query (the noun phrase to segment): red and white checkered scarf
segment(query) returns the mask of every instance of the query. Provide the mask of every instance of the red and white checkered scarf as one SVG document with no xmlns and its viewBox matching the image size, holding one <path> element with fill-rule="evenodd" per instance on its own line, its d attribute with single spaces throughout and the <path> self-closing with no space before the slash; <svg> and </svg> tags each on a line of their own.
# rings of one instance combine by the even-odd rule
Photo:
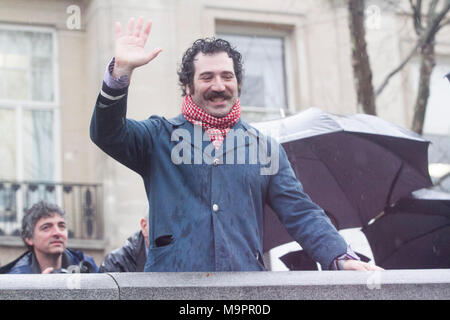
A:
<svg viewBox="0 0 450 320">
<path fill-rule="evenodd" d="M 187 120 L 193 124 L 201 126 L 207 133 L 216 149 L 220 147 L 224 140 L 228 132 L 239 120 L 241 113 L 240 101 L 238 99 L 227 115 L 221 118 L 214 117 L 208 114 L 193 102 L 190 95 L 186 95 L 182 105 L 182 113 Z"/>
</svg>

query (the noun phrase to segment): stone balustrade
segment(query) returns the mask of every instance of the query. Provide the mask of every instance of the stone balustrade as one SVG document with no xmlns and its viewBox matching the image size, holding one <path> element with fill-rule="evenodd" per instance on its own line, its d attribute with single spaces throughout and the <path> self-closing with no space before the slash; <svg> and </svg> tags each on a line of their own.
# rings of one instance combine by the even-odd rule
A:
<svg viewBox="0 0 450 320">
<path fill-rule="evenodd" d="M 436 269 L 434 270 L 390 270 L 374 272 L 339 271 L 312 271 L 266 272 L 156 273 L 119 273 L 97 274 L 61 274 L 39 275 L 0 275 L 0 299 L 30 299 L 37 300 L 44 299 L 93 300 L 97 299 L 106 300 L 130 299 L 137 300 L 147 299 L 154 300 L 191 300 L 265 300 L 330 299 L 360 299 L 364 300 L 397 299 L 450 299 L 450 269 Z"/>
</svg>

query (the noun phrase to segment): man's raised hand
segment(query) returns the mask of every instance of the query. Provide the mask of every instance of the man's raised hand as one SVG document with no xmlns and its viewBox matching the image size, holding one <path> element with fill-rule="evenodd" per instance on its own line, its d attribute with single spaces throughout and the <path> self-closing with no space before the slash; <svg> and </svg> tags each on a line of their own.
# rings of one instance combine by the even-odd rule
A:
<svg viewBox="0 0 450 320">
<path fill-rule="evenodd" d="M 151 30 L 152 23 L 148 20 L 144 25 L 144 21 L 143 17 L 139 17 L 136 24 L 134 18 L 131 18 L 128 23 L 127 29 L 125 33 L 122 32 L 122 27 L 120 22 L 116 22 L 115 29 L 116 27 L 115 54 L 115 63 L 113 73 L 112 72 L 113 77 L 118 78 L 121 76 L 126 75 L 130 78 L 132 71 L 136 68 L 146 64 L 155 58 L 162 50 L 161 48 L 156 48 L 150 53 L 144 51 L 144 47 L 146 43 Z"/>
</svg>

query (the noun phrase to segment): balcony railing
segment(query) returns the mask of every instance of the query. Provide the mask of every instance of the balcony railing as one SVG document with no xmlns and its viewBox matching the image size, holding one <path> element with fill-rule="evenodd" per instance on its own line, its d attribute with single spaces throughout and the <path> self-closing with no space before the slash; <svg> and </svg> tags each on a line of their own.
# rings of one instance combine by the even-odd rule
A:
<svg viewBox="0 0 450 320">
<path fill-rule="evenodd" d="M 103 222 L 102 197 L 102 186 L 98 184 L 63 183 L 43 182 L 27 182 L 5 181 L 0 180 L 0 236 L 20 236 L 21 223 L 23 215 L 32 205 L 41 200 L 55 203 L 62 207 L 66 213 L 66 220 L 68 227 L 69 238 L 84 240 L 99 240 L 103 239 Z"/>
</svg>

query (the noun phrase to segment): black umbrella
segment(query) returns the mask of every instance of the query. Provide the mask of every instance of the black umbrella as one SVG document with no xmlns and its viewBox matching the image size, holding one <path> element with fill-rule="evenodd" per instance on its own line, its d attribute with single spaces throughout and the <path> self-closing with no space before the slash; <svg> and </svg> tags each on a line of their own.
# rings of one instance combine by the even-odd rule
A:
<svg viewBox="0 0 450 320">
<path fill-rule="evenodd" d="M 447 78 L 450 82 L 450 73 L 449 73 L 444 77 L 448 77 Z"/>
<path fill-rule="evenodd" d="M 296 251 L 292 251 L 284 255 L 279 258 L 285 265 L 289 270 L 318 270 L 316 262 L 311 258 L 309 256 L 304 250 L 298 250 Z M 363 262 L 369 262 L 371 258 L 369 258 L 364 255 L 360 253 L 354 252 Z"/>
<path fill-rule="evenodd" d="M 416 269 L 439 268 L 450 268 L 450 194 L 428 190 L 423 190 L 413 193 L 411 197 L 401 199 L 383 215 L 377 219 L 373 223 L 362 229 L 371 247 L 377 265 L 387 269 Z"/>
<path fill-rule="evenodd" d="M 293 168 L 308 195 L 325 210 L 338 229 L 354 228 L 364 226 L 388 206 L 415 190 L 432 185 L 428 170 L 428 157 L 427 152 L 429 141 L 410 131 L 374 116 L 360 114 L 349 116 L 342 116 L 330 114 L 315 108 L 311 108 L 295 115 L 277 120 L 256 123 L 252 124 L 261 131 L 277 139 L 284 147 Z M 293 241 L 270 208 L 266 205 L 264 241 L 264 252 L 283 243 Z"/>
</svg>

